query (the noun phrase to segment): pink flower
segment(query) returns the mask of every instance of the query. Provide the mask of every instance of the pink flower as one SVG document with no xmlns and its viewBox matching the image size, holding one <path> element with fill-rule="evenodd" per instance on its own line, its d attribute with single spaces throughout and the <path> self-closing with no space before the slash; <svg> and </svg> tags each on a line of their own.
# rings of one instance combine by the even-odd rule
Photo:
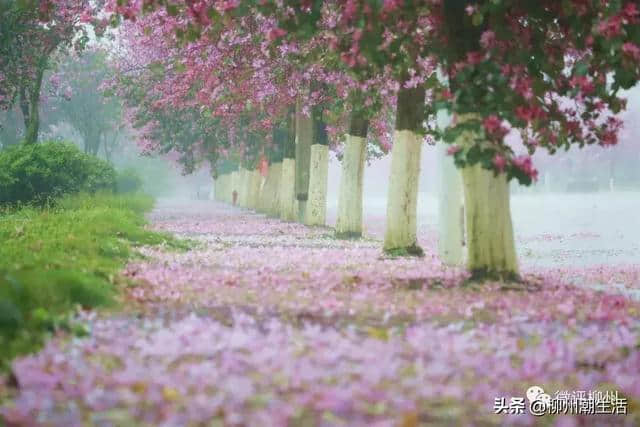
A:
<svg viewBox="0 0 640 427">
<path fill-rule="evenodd" d="M 501 127 L 501 121 L 499 117 L 495 115 L 490 115 L 484 119 L 484 123 L 483 123 L 486 131 L 490 134 L 495 134 Z"/>
<path fill-rule="evenodd" d="M 538 172 L 535 168 L 532 163 L 531 157 L 527 155 L 520 155 L 522 156 L 515 157 L 512 161 L 513 165 L 522 171 L 534 181 L 536 181 L 538 176 Z"/>
<path fill-rule="evenodd" d="M 467 63 L 470 65 L 475 65 L 482 62 L 485 58 L 485 54 L 482 52 L 477 51 L 475 52 L 471 52 L 467 53 Z"/>
<path fill-rule="evenodd" d="M 569 82 L 570 86 L 575 88 L 576 87 L 580 88 L 581 92 L 587 95 L 591 93 L 595 90 L 595 86 L 590 78 L 583 76 L 573 76 Z"/>
<path fill-rule="evenodd" d="M 501 173 L 503 172 L 507 162 L 506 161 L 505 157 L 499 154 L 496 154 L 493 159 L 492 162 L 495 168 Z"/>
<path fill-rule="evenodd" d="M 483 32 L 480 39 L 480 43 L 483 48 L 488 49 L 492 48 L 495 44 L 496 40 L 495 32 L 488 30 L 484 32 Z"/>
<path fill-rule="evenodd" d="M 271 30 L 268 35 L 268 39 L 271 41 L 275 40 L 282 37 L 286 35 L 287 33 L 284 29 L 278 28 L 276 27 Z"/>
<path fill-rule="evenodd" d="M 477 10 L 477 6 L 469 4 L 469 5 L 466 6 L 465 10 L 468 16 L 470 16 L 474 14 Z"/>
<path fill-rule="evenodd" d="M 627 2 L 629 3 L 626 3 L 622 11 L 625 16 L 625 17 L 630 19 L 638 17 L 640 14 L 635 3 L 631 2 Z"/>
<path fill-rule="evenodd" d="M 398 8 L 403 2 L 402 0 L 384 0 L 383 5 L 383 12 L 387 12 L 385 13 L 391 12 Z"/>
<path fill-rule="evenodd" d="M 526 122 L 530 122 L 534 120 L 542 118 L 545 116 L 545 112 L 540 108 L 536 106 L 517 106 L 515 113 L 518 118 Z"/>
<path fill-rule="evenodd" d="M 462 150 L 462 146 L 461 148 L 460 146 L 455 144 L 448 147 L 447 152 L 448 155 L 454 155 L 458 152 Z"/>
<path fill-rule="evenodd" d="M 629 56 L 635 60 L 640 62 L 640 47 L 632 42 L 625 42 L 622 47 L 622 51 L 625 55 Z"/>
</svg>

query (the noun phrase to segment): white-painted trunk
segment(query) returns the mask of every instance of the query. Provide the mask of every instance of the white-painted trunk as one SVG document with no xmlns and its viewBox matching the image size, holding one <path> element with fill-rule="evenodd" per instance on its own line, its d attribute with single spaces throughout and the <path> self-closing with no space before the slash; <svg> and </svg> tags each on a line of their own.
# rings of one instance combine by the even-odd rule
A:
<svg viewBox="0 0 640 427">
<path fill-rule="evenodd" d="M 285 158 L 282 163 L 282 172 L 280 186 L 280 218 L 286 221 L 296 221 L 297 217 L 297 203 L 295 191 L 295 159 Z"/>
<path fill-rule="evenodd" d="M 384 244 L 384 250 L 388 252 L 396 252 L 406 254 L 421 254 L 422 250 L 417 246 L 417 224 L 416 220 L 418 187 L 420 168 L 422 137 L 413 131 L 407 130 L 395 130 L 394 141 L 392 149 L 392 158 L 387 209 L 387 221 Z"/>
<path fill-rule="evenodd" d="M 298 200 L 296 201 L 297 211 L 297 222 L 304 224 L 305 224 L 306 220 L 307 202 L 307 200 Z M 307 196 L 308 198 L 308 194 L 307 192 Z"/>
<path fill-rule="evenodd" d="M 243 168 L 240 174 L 241 178 L 239 194 L 239 205 L 244 208 L 248 207 L 249 198 L 250 182 L 250 171 Z"/>
<path fill-rule="evenodd" d="M 472 275 L 479 278 L 496 276 L 504 278 L 515 278 L 518 274 L 518 268 L 510 210 L 509 187 L 505 174 L 501 174 L 496 177 L 492 171 L 486 170 L 477 164 L 462 170 L 464 189 L 467 232 L 468 236 L 467 241 L 468 253 L 467 266 Z"/>
<path fill-rule="evenodd" d="M 439 219 L 438 223 L 439 229 L 439 240 L 438 247 L 440 258 L 445 264 L 457 266 L 464 263 L 464 207 L 462 181 L 460 172 L 456 167 L 452 156 L 446 154 L 447 146 L 443 143 L 439 143 L 437 147 L 437 160 L 439 171 Z M 450 125 L 450 116 L 444 111 L 438 111 L 438 127 L 443 130 Z"/>
<path fill-rule="evenodd" d="M 309 186 L 309 192 L 305 222 L 307 225 L 318 226 L 324 226 L 326 222 L 327 196 L 328 166 L 329 151 L 327 145 L 315 144 L 311 146 Z"/>
<path fill-rule="evenodd" d="M 268 166 L 266 178 L 263 178 L 261 183 L 259 196 L 258 199 L 258 205 L 256 209 L 259 212 L 264 213 L 268 213 L 268 206 L 267 208 L 268 201 L 268 197 L 270 181 L 270 176 L 272 173 L 272 166 L 270 165 Z"/>
<path fill-rule="evenodd" d="M 344 155 L 342 161 L 342 173 L 340 183 L 338 214 L 336 225 L 336 233 L 337 237 L 354 238 L 361 237 L 362 233 L 363 197 L 363 182 L 365 163 L 366 138 L 355 136 L 347 134 L 344 149 Z"/>
<path fill-rule="evenodd" d="M 268 180 L 265 186 L 267 187 L 266 200 L 265 207 L 266 205 L 266 213 L 270 216 L 279 216 L 280 208 L 280 185 L 282 173 L 282 165 L 281 161 L 270 165 Z"/>
<path fill-rule="evenodd" d="M 248 196 L 247 207 L 251 209 L 256 209 L 258 206 L 262 177 L 257 169 L 248 172 L 249 187 L 248 192 Z"/>
</svg>

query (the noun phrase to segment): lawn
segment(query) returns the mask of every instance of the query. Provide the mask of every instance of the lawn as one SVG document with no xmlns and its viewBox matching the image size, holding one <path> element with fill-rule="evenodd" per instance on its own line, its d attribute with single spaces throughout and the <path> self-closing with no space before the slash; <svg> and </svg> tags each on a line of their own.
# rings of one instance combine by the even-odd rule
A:
<svg viewBox="0 0 640 427">
<path fill-rule="evenodd" d="M 117 288 L 122 282 L 118 273 L 129 259 L 136 256 L 135 248 L 141 245 L 156 245 L 185 246 L 167 234 L 146 230 L 144 214 L 153 207 L 153 199 L 144 195 L 114 195 L 105 193 L 96 195 L 78 195 L 65 197 L 52 205 L 44 207 L 3 208 L 0 212 L 0 349 L 0 369 L 6 369 L 9 361 L 17 355 L 36 350 L 47 336 L 60 329 L 80 334 L 84 333 L 84 326 L 73 321 L 74 313 L 79 309 L 117 305 Z"/>
</svg>

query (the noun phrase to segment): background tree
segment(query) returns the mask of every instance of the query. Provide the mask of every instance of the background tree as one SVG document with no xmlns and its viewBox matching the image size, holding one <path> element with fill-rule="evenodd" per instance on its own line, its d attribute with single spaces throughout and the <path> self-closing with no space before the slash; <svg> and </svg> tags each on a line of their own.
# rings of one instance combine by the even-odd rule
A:
<svg viewBox="0 0 640 427">
<path fill-rule="evenodd" d="M 99 86 L 110 76 L 110 71 L 105 57 L 105 53 L 98 50 L 90 50 L 79 56 L 70 56 L 66 58 L 56 72 L 49 80 L 49 87 L 54 97 L 49 108 L 49 113 L 53 116 L 48 120 L 53 122 L 63 121 L 67 122 L 77 130 L 82 137 L 85 152 L 90 154 L 97 155 L 101 145 L 105 152 L 105 156 L 109 159 L 119 132 L 121 117 L 121 107 L 118 98 L 104 93 Z"/>
<path fill-rule="evenodd" d="M 29 144 L 37 142 L 40 125 L 40 96 L 45 72 L 52 67 L 55 54 L 72 49 L 78 51 L 83 49 L 88 41 L 88 24 L 92 22 L 96 24 L 97 33 L 101 34 L 105 26 L 104 21 L 98 21 L 95 17 L 101 2 L 85 0 L 42 0 L 8 1 L 3 0 L 0 4 L 0 12 L 3 24 L 0 33 L 0 105 L 7 109 L 17 103 L 22 114 L 25 128 L 25 142 Z"/>
</svg>

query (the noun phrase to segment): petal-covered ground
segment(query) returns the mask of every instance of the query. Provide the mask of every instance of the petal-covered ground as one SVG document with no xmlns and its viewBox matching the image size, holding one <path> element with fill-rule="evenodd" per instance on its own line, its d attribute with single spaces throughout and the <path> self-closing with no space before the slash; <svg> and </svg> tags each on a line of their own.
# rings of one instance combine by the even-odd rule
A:
<svg viewBox="0 0 640 427">
<path fill-rule="evenodd" d="M 378 240 L 342 241 L 334 239 L 329 228 L 311 228 L 208 202 L 161 204 L 150 217 L 154 227 L 197 241 L 187 253 L 144 247 L 145 259 L 131 263 L 123 273 L 133 281 L 126 289 L 124 311 L 78 314 L 91 328 L 87 338 L 59 335 L 38 354 L 18 359 L 0 389 L 5 398 L 0 414 L 8 425 L 81 425 L 152 426 L 213 425 L 280 426 L 368 425 L 375 426 L 460 425 L 640 425 L 640 304 L 621 289 L 638 289 L 639 269 L 635 265 L 534 270 L 524 262 L 526 284 L 514 286 L 498 283 L 468 284 L 464 271 L 443 267 L 434 253 L 435 239 L 428 232 L 422 240 L 427 255 L 423 258 L 393 259 L 382 257 Z M 627 399 L 626 415 L 535 416 L 528 414 L 495 414 L 495 400 L 523 397 L 531 385 L 539 385 L 554 398 L 556 392 L 617 392 L 620 399 Z"/>
</svg>

